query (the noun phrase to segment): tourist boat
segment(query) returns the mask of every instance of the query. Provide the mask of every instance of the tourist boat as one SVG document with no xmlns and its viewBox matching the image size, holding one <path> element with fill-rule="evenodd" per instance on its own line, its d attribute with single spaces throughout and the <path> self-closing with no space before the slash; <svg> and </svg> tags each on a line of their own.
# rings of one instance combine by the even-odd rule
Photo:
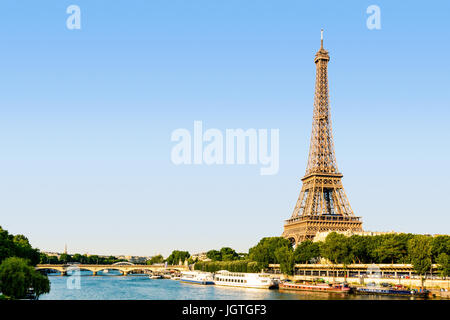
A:
<svg viewBox="0 0 450 320">
<path fill-rule="evenodd" d="M 279 284 L 279 290 L 286 290 L 309 291 L 321 292 L 338 293 L 348 293 L 352 290 L 347 284 L 335 283 L 336 284 L 320 283 L 313 283 L 309 282 L 299 283 L 295 283 L 288 281 L 284 281 Z"/>
<path fill-rule="evenodd" d="M 388 286 L 384 286 L 368 285 L 368 286 L 356 288 L 356 292 L 360 294 L 372 294 L 385 295 L 408 296 L 418 296 L 425 297 L 429 295 L 429 290 L 423 290 L 409 289 L 401 285 L 396 285 L 392 287 Z"/>
<path fill-rule="evenodd" d="M 163 279 L 163 276 L 158 274 L 152 274 L 148 276 L 150 277 L 148 278 L 153 279 Z"/>
<path fill-rule="evenodd" d="M 214 279 L 215 285 L 222 286 L 240 287 L 251 288 L 261 288 L 263 289 L 276 288 L 279 282 L 271 278 L 271 275 L 262 273 L 245 273 L 231 272 L 224 270 L 216 272 Z"/>
<path fill-rule="evenodd" d="M 213 285 L 214 283 L 214 279 L 213 274 L 208 272 L 192 271 L 188 271 L 186 272 L 182 272 L 181 274 L 180 281 L 183 282 L 195 284 L 208 285 Z"/>
</svg>

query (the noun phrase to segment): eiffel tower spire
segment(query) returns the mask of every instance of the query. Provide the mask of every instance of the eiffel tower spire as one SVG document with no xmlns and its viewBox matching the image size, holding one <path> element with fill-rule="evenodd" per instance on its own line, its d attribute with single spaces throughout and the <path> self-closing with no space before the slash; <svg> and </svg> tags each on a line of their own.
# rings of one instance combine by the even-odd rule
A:
<svg viewBox="0 0 450 320">
<path fill-rule="evenodd" d="M 315 56 L 316 74 L 313 120 L 308 161 L 305 175 L 302 179 L 303 185 L 291 218 L 285 221 L 283 236 L 295 243 L 308 239 L 313 239 L 317 232 L 326 231 L 362 231 L 362 223 L 360 217 L 355 216 L 345 193 L 341 180 L 343 176 L 338 169 L 334 149 L 329 102 L 328 74 L 327 67 L 330 60 L 329 54 L 323 47 L 323 28 L 321 34 L 321 46 Z"/>
<path fill-rule="evenodd" d="M 329 103 L 327 65 L 330 59 L 328 52 L 323 47 L 323 28 L 321 34 L 321 47 L 316 54 L 314 61 L 316 65 L 316 75 L 313 118 L 313 122 L 308 162 L 306 174 L 319 173 L 338 173 L 334 150 Z"/>
</svg>

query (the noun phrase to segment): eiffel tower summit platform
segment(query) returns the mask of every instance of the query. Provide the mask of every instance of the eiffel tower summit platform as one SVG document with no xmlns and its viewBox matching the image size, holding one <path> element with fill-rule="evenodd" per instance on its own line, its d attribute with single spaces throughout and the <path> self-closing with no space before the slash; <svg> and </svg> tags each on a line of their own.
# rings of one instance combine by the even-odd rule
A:
<svg viewBox="0 0 450 320">
<path fill-rule="evenodd" d="M 328 74 L 327 68 L 330 58 L 328 52 L 323 46 L 323 29 L 321 35 L 321 46 L 315 56 L 316 72 L 313 119 L 308 162 L 305 175 L 302 179 L 302 188 L 291 218 L 285 221 L 284 230 L 282 236 L 290 240 L 294 245 L 306 240 L 313 240 L 317 232 L 335 231 L 342 232 L 347 231 L 358 232 L 362 231 L 362 219 L 354 214 L 343 187 L 342 180 L 343 175 L 339 172 L 335 156 L 331 119 L 329 99 Z"/>
</svg>

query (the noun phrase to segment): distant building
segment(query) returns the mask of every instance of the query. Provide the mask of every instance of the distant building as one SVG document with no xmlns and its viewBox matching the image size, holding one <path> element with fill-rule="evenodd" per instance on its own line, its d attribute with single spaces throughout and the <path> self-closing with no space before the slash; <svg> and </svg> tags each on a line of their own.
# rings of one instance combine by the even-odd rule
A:
<svg viewBox="0 0 450 320">
<path fill-rule="evenodd" d="M 207 253 L 205 252 L 200 252 L 202 253 L 197 253 L 192 255 L 191 257 L 193 260 L 198 259 L 198 261 L 203 261 L 208 260 L 207 255 Z"/>
<path fill-rule="evenodd" d="M 58 258 L 59 259 L 61 254 L 59 253 L 54 252 L 50 252 L 42 251 L 42 253 L 48 256 L 53 256 Z"/>
<path fill-rule="evenodd" d="M 137 264 L 145 264 L 148 259 L 149 261 L 150 257 L 146 256 L 132 256 L 120 255 L 122 256 L 117 256 L 117 259 L 124 260 L 125 260 L 132 263 Z"/>
</svg>

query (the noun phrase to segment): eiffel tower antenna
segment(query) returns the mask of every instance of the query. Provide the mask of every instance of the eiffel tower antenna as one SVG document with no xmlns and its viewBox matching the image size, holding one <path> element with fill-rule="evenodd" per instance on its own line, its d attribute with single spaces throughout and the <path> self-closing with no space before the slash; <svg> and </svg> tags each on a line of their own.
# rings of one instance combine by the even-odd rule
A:
<svg viewBox="0 0 450 320">
<path fill-rule="evenodd" d="M 323 29 L 321 29 L 321 48 L 323 48 Z"/>
<path fill-rule="evenodd" d="M 290 239 L 293 245 L 305 240 L 312 240 L 317 232 L 332 231 L 362 231 L 362 223 L 361 218 L 355 216 L 345 193 L 341 180 L 343 176 L 338 169 L 335 155 L 329 104 L 329 95 L 327 66 L 330 59 L 328 52 L 323 47 L 323 28 L 321 34 L 321 46 L 315 56 L 316 74 L 313 120 L 308 161 L 305 175 L 302 179 L 302 188 L 291 218 L 285 221 L 283 237 Z"/>
</svg>

